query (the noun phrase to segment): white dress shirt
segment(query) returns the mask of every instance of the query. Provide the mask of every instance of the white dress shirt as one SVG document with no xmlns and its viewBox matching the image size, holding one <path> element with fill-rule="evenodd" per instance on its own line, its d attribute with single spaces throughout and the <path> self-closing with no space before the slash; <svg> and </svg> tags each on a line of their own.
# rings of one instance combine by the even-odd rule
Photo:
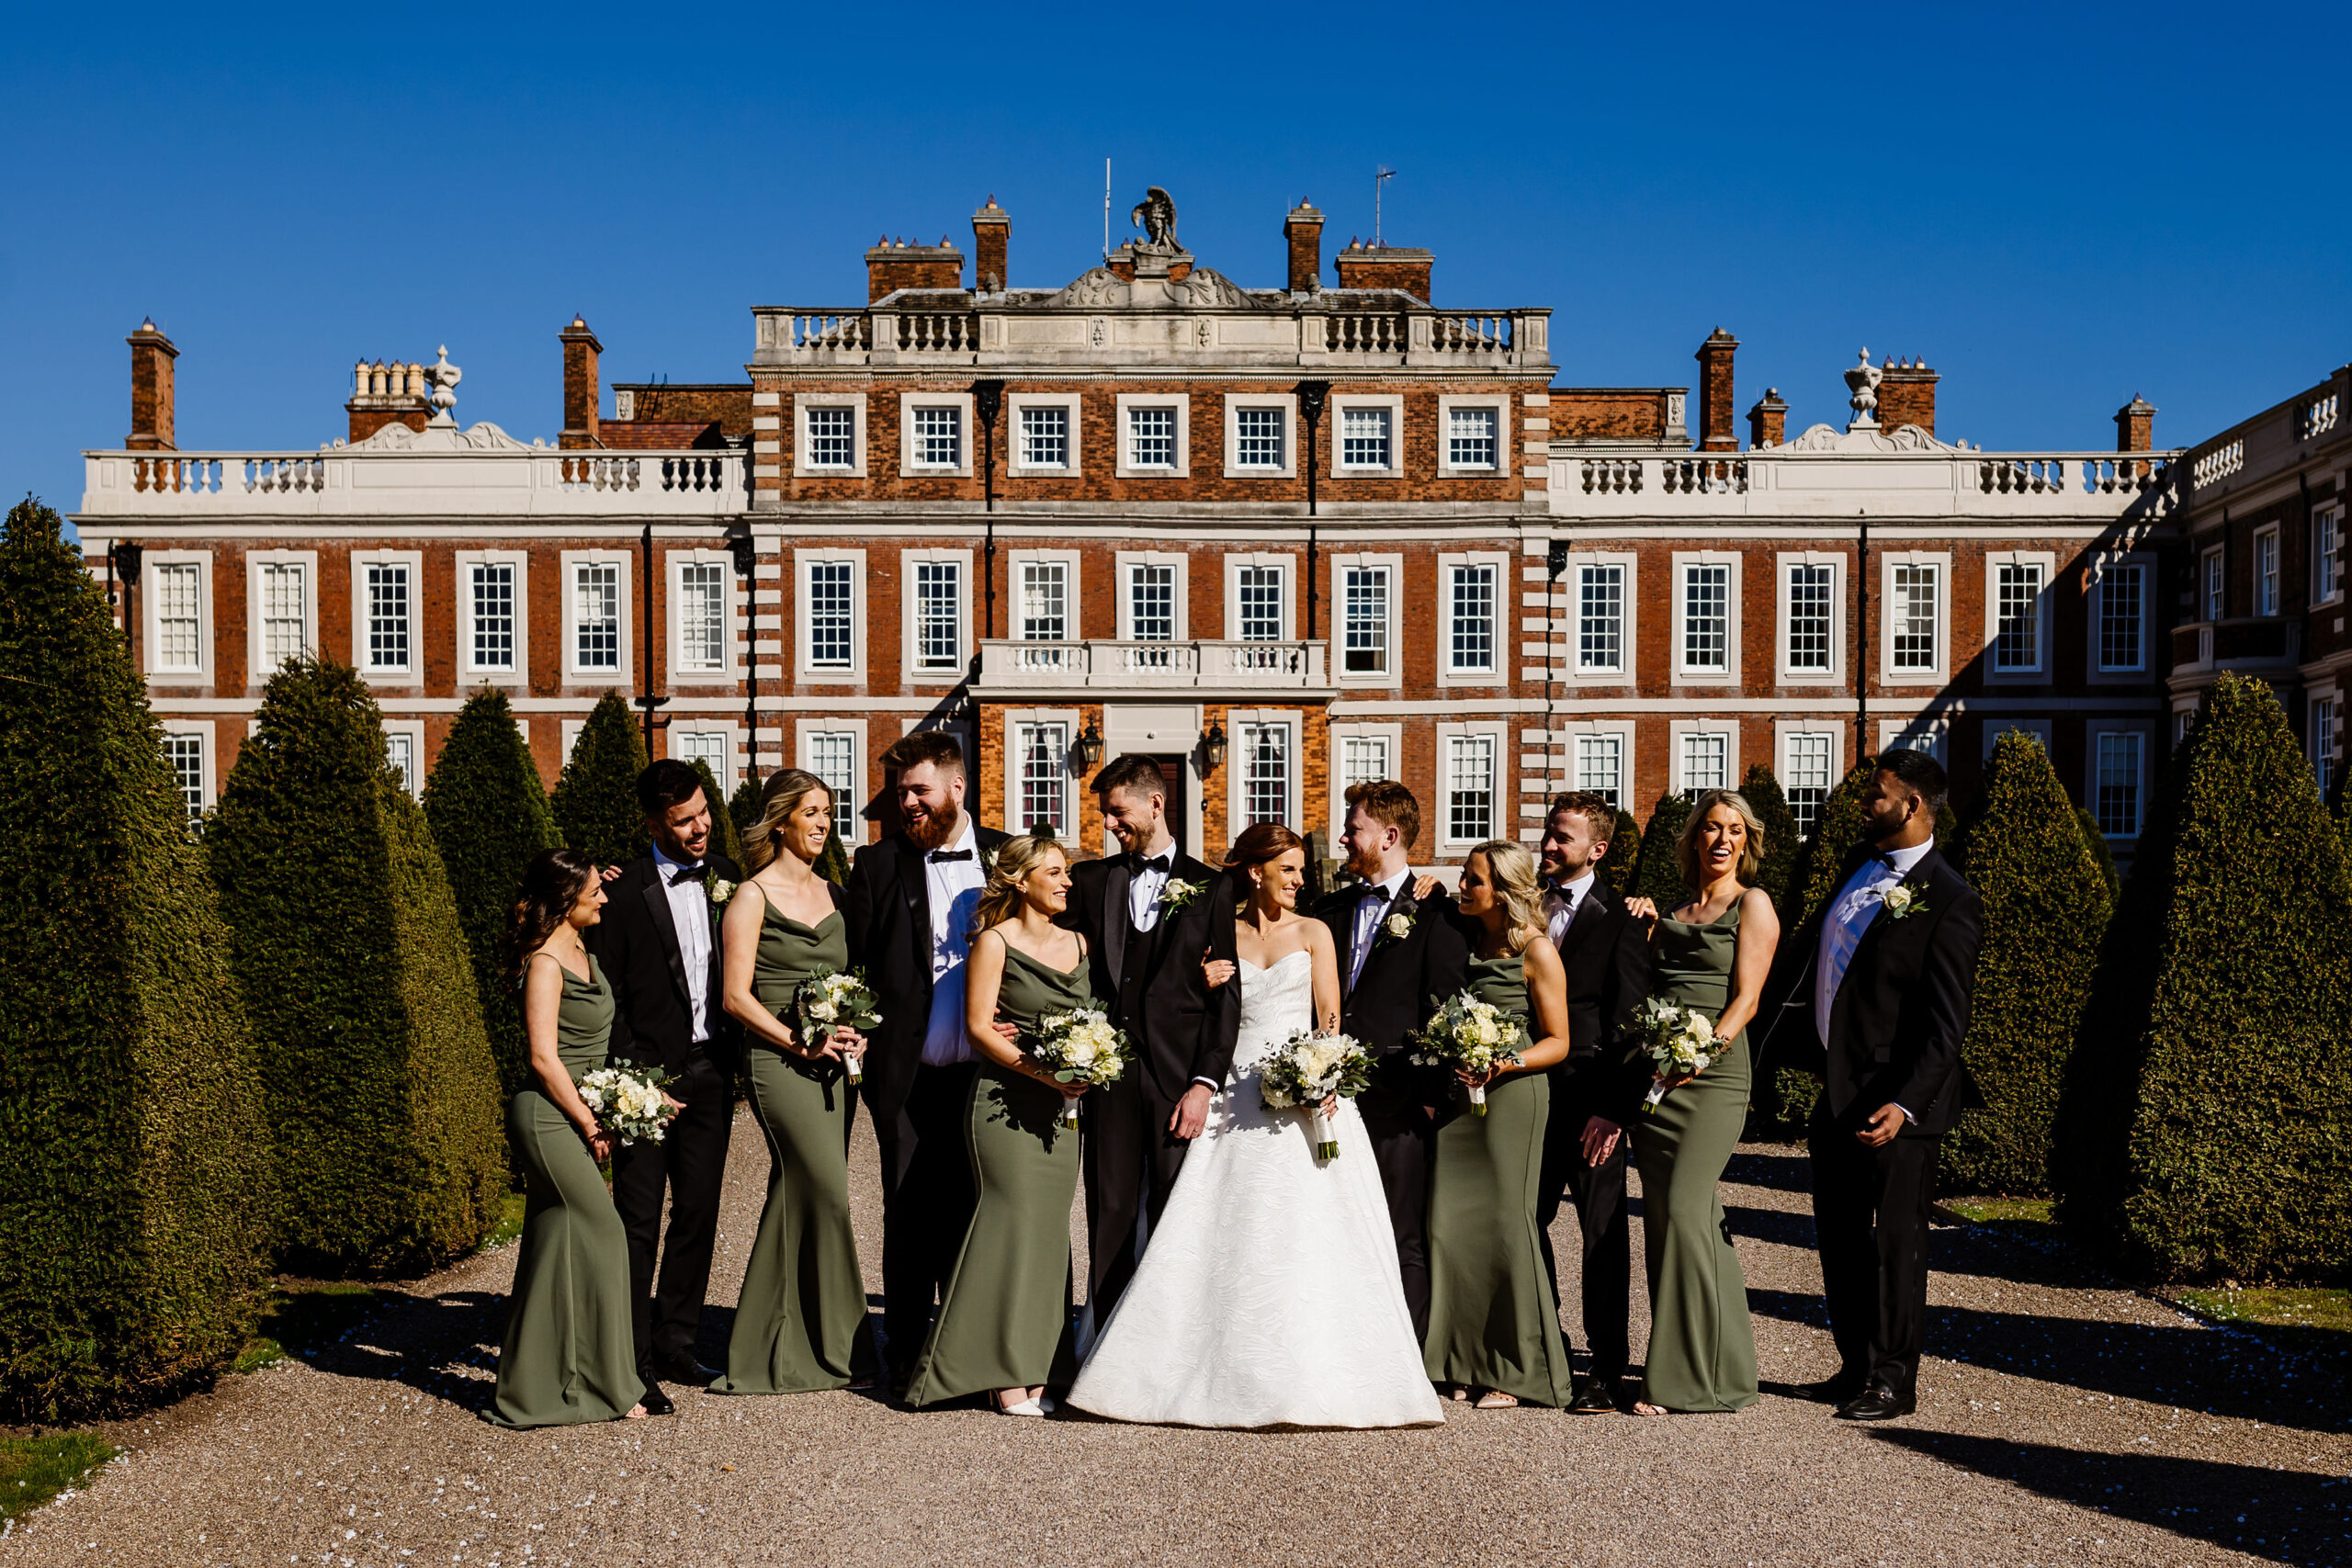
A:
<svg viewBox="0 0 2352 1568">
<path fill-rule="evenodd" d="M 1166 885 L 1170 877 L 1175 849 L 1172 842 L 1152 855 L 1141 857 L 1141 862 L 1131 874 L 1128 891 L 1132 926 L 1136 931 L 1148 933 L 1155 930 L 1161 912 L 1161 903 Z"/>
<path fill-rule="evenodd" d="M 699 1045 L 709 1040 L 707 991 L 713 945 L 712 912 L 706 881 L 678 875 L 680 872 L 704 867 L 705 861 L 683 862 L 669 856 L 657 842 L 652 854 L 677 932 L 692 1013 L 692 1042 Z"/>
<path fill-rule="evenodd" d="M 1885 852 L 1864 862 L 1842 887 L 1823 923 L 1815 971 L 1815 1011 L 1816 1030 L 1825 1044 L 1828 1043 L 1835 1000 L 1852 958 L 1870 925 L 1879 915 L 1887 894 L 1896 887 L 1934 845 L 1932 839 L 1919 845 Z M 1901 1107 L 1906 1121 L 1915 1119 L 1909 1110 Z"/>
<path fill-rule="evenodd" d="M 1413 877 L 1409 865 L 1376 885 L 1381 896 L 1377 897 L 1360 892 L 1352 929 L 1349 986 L 1351 989 L 1357 983 L 1380 926 L 1400 890 Z"/>
<path fill-rule="evenodd" d="M 956 840 L 943 847 L 947 852 L 968 852 L 966 859 L 940 862 L 935 852 L 925 854 L 925 874 L 931 921 L 933 994 L 921 1060 L 923 1066 L 939 1066 L 968 1061 L 975 1057 L 966 1028 L 966 962 L 968 956 L 970 931 L 984 879 L 970 815 L 966 813 Z"/>
<path fill-rule="evenodd" d="M 1551 888 L 1547 895 L 1547 935 L 1556 950 L 1561 947 L 1578 910 L 1596 882 L 1597 873 L 1589 870 L 1578 877 Z"/>
</svg>

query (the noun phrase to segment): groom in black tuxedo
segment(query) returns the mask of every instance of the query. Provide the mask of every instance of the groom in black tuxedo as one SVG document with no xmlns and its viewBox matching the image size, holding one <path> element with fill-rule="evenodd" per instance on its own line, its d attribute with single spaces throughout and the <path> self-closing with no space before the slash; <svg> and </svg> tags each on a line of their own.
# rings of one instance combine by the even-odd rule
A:
<svg viewBox="0 0 2352 1568">
<path fill-rule="evenodd" d="M 1317 912 L 1333 932 L 1341 967 L 1342 1028 L 1377 1058 L 1371 1082 L 1356 1101 L 1372 1143 L 1392 1219 L 1403 1286 L 1418 1337 L 1427 1336 L 1430 1286 L 1426 1220 L 1431 1113 L 1453 1092 L 1446 1075 L 1408 1063 L 1408 1038 L 1424 1025 L 1439 1003 L 1461 991 L 1466 983 L 1468 943 L 1454 918 L 1453 898 L 1442 891 L 1417 901 L 1408 852 L 1420 827 L 1418 802 L 1405 784 L 1392 780 L 1359 783 L 1345 791 L 1348 812 L 1341 839 L 1347 868 L 1363 880 L 1325 899 Z"/>
<path fill-rule="evenodd" d="M 661 1068 L 670 1076 L 664 1091 L 684 1104 L 661 1142 L 642 1141 L 616 1152 L 612 1194 L 628 1238 L 636 1350 L 649 1415 L 669 1415 L 674 1408 L 659 1382 L 706 1385 L 717 1374 L 697 1361 L 695 1344 L 710 1268 L 732 1116 L 732 1082 L 740 1054 L 741 1027 L 722 1008 L 720 920 L 707 893 L 712 880 L 734 884 L 741 875 L 734 863 L 711 852 L 712 809 L 695 768 L 671 758 L 649 765 L 637 783 L 652 852 L 626 864 L 607 886 L 608 901 L 599 922 L 587 928 L 584 940 L 616 994 L 609 1059 Z M 665 1189 L 671 1210 L 666 1243 L 661 1233 Z"/>
<path fill-rule="evenodd" d="M 1210 988 L 1203 972 L 1204 959 L 1236 959 L 1235 896 L 1225 874 L 1177 849 L 1167 822 L 1166 784 L 1159 763 L 1149 756 L 1129 753 L 1104 765 L 1093 782 L 1107 832 L 1125 852 L 1076 866 L 1065 925 L 1088 938 L 1094 987 L 1136 1052 L 1136 1059 L 1118 1079 L 1085 1101 L 1084 1173 L 1091 1251 L 1088 1306 L 1098 1331 L 1132 1277 L 1149 1232 L 1164 1210 L 1192 1141 L 1202 1134 L 1213 1093 L 1223 1087 L 1235 1053 L 1239 1015 L 1238 983 Z"/>
<path fill-rule="evenodd" d="M 1814 1206 L 1826 1303 L 1842 1365 L 1838 1374 L 1809 1391 L 1849 1420 L 1881 1420 L 1913 1413 L 1926 1325 L 1928 1223 L 1940 1143 L 1973 1089 L 1961 1060 L 1984 921 L 1981 898 L 1936 850 L 1932 828 L 1948 789 L 1944 768 L 1925 753 L 1902 749 L 1885 751 L 1863 796 L 1865 839 L 1847 859 L 1830 902 L 1782 946 L 1765 994 L 1772 1022 L 1756 1055 L 1809 1068 L 1826 1079 L 1809 1127 Z"/>
</svg>

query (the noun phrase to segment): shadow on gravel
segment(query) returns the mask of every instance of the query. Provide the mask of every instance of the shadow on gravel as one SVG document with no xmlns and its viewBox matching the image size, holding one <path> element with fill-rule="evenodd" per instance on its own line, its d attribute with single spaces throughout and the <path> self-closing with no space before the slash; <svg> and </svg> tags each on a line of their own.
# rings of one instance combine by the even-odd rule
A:
<svg viewBox="0 0 2352 1568">
<path fill-rule="evenodd" d="M 492 1381 L 467 1372 L 495 1371 L 497 1342 L 503 1332 L 507 1299 L 503 1292 L 458 1292 L 430 1297 L 379 1289 L 371 1311 L 331 1340 L 287 1348 L 289 1353 L 316 1369 L 334 1375 L 399 1382 L 474 1413 L 487 1407 L 494 1391 Z"/>
<path fill-rule="evenodd" d="M 1871 1431 L 1871 1438 L 2007 1482 L 2030 1492 L 2132 1520 L 2212 1545 L 2293 1565 L 2327 1565 L 2352 1562 L 2346 1531 L 2352 1529 L 2352 1483 L 2312 1474 L 2165 1456 L 2109 1455 L 1932 1431 L 1883 1427 Z"/>
<path fill-rule="evenodd" d="M 1809 1160 L 1802 1154 L 1742 1152 L 1735 1154 L 1724 1168 L 1724 1181 L 1795 1193 L 1811 1192 Z"/>
<path fill-rule="evenodd" d="M 1816 1242 L 1815 1225 L 1811 1213 L 1724 1204 L 1726 1223 L 1733 1235 L 1809 1252 L 1815 1251 Z"/>
<path fill-rule="evenodd" d="M 1931 1305 L 1927 1350 L 1931 1357 L 2104 1394 L 2304 1429 L 2335 1432 L 2344 1429 L 2346 1412 L 2344 1380 L 2323 1362 L 2282 1351 L 2249 1334 L 2195 1326 L 2075 1319 Z M 1822 1299 L 1815 1295 L 1750 1288 L 1750 1311 L 1762 1315 L 1817 1325 L 1826 1322 Z"/>
</svg>

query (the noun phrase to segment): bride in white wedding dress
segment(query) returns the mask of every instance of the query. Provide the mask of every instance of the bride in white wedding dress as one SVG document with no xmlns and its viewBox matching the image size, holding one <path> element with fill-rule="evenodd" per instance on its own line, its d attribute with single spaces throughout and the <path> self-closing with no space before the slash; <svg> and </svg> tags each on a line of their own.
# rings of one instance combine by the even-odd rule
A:
<svg viewBox="0 0 2352 1568">
<path fill-rule="evenodd" d="M 1373 1427 L 1442 1424 L 1444 1415 L 1427 1375 L 1400 1282 L 1394 1234 L 1371 1145 L 1353 1102 L 1337 1102 L 1338 1157 L 1319 1163 L 1307 1111 L 1268 1110 L 1261 1094 L 1258 1064 L 1299 1028 L 1336 1027 L 1340 1003 L 1336 946 L 1327 927 L 1295 908 L 1304 879 L 1304 845 L 1287 828 L 1260 824 L 1237 840 L 1227 866 L 1255 888 L 1237 931 L 1242 1013 L 1234 1062 L 1135 1273 L 1066 1398 L 1069 1404 L 1115 1420 L 1218 1427 Z"/>
</svg>

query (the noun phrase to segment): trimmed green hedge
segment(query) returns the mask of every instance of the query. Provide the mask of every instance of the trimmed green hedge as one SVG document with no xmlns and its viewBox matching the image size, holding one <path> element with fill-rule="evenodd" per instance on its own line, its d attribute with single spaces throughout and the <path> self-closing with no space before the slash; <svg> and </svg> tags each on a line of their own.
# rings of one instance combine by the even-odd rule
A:
<svg viewBox="0 0 2352 1568">
<path fill-rule="evenodd" d="M 28 500 L 10 511 L 0 542 L 0 803 L 10 827 L 0 841 L 0 1421 L 60 1423 L 176 1393 L 234 1359 L 265 1300 L 273 1190 L 250 1029 L 229 963 L 229 940 L 146 699 L 106 599 L 51 510 Z"/>
<path fill-rule="evenodd" d="M 263 1065 L 285 1204 L 282 1242 L 303 1269 L 380 1272 L 427 1268 L 473 1249 L 497 1223 L 507 1178 L 496 1072 L 474 987 L 470 958 L 444 867 L 422 810 L 388 766 L 379 713 L 355 670 L 307 655 L 289 661 L 266 684 L 255 733 L 243 743 L 207 844 Z"/>
<path fill-rule="evenodd" d="M 728 802 L 707 761 L 696 758 L 692 764 L 701 778 L 706 799 L 713 815 L 712 849 L 741 868 L 743 863 L 742 840 L 729 807 Z"/>
<path fill-rule="evenodd" d="M 1807 840 L 1792 879 L 1792 908 L 1782 915 L 1783 928 L 1790 931 L 1826 905 L 1838 890 L 1838 874 L 1847 856 L 1861 838 L 1866 817 L 1860 803 L 1861 793 L 1876 775 L 1875 759 L 1865 759 L 1849 772 L 1823 801 L 1812 837 Z"/>
<path fill-rule="evenodd" d="M 851 857 L 839 833 L 835 830 L 830 833 L 825 847 L 813 868 L 819 875 L 839 886 L 844 887 L 852 867 Z"/>
<path fill-rule="evenodd" d="M 1763 828 L 1763 856 L 1757 881 L 1773 901 L 1776 910 L 1785 912 L 1803 848 L 1794 817 L 1774 772 L 1761 763 L 1749 767 L 1743 778 L 1741 791 Z"/>
<path fill-rule="evenodd" d="M 565 843 L 605 865 L 620 865 L 649 852 L 649 840 L 636 792 L 638 778 L 648 764 L 639 729 L 618 694 L 608 689 L 594 709 L 564 764 L 550 802 L 553 818 Z"/>
<path fill-rule="evenodd" d="M 485 1027 L 504 1094 L 511 1095 L 524 1081 L 526 1055 L 516 997 L 504 983 L 499 949 L 524 869 L 535 855 L 560 843 L 537 765 L 517 728 L 505 694 L 485 688 L 469 697 L 454 723 L 423 791 L 423 807 L 441 858 L 468 947 Z"/>
<path fill-rule="evenodd" d="M 2341 1280 L 2352 1272 L 2352 874 L 2278 698 L 2262 683 L 2226 674 L 2216 682 L 2155 795 L 2060 1105 L 2057 1216 L 2076 1236 L 2129 1269 L 2165 1278 L 2229 1277 L 2243 1280 Z"/>
<path fill-rule="evenodd" d="M 739 842 L 747 842 L 759 818 L 761 780 L 752 769 L 747 769 L 743 779 L 727 803 L 727 812 L 735 828 Z"/>
<path fill-rule="evenodd" d="M 1688 795 L 1671 794 L 1660 795 L 1641 835 L 1638 852 L 1630 878 L 1627 896 L 1651 897 L 1662 914 L 1680 905 L 1690 897 L 1676 857 L 1677 841 L 1692 811 L 1692 801 Z"/>
<path fill-rule="evenodd" d="M 1962 1057 L 1986 1104 L 1964 1112 L 1945 1141 L 1940 1177 L 1945 1190 L 1968 1193 L 2041 1194 L 2048 1189 L 2051 1138 L 2064 1067 L 2083 1020 L 2111 908 L 2105 875 L 2080 827 L 2080 816 L 2039 739 L 2014 728 L 1999 737 L 1985 776 L 1982 799 L 1966 833 L 1969 876 L 1984 901 L 1985 926 L 1976 976 L 1971 1028 L 1962 1043 Z"/>
<path fill-rule="evenodd" d="M 1642 833 L 1640 825 L 1631 813 L 1621 808 L 1617 812 L 1608 849 L 1596 869 L 1599 881 L 1620 897 L 1624 897 L 1632 881 L 1632 873 L 1639 856 Z"/>
</svg>

